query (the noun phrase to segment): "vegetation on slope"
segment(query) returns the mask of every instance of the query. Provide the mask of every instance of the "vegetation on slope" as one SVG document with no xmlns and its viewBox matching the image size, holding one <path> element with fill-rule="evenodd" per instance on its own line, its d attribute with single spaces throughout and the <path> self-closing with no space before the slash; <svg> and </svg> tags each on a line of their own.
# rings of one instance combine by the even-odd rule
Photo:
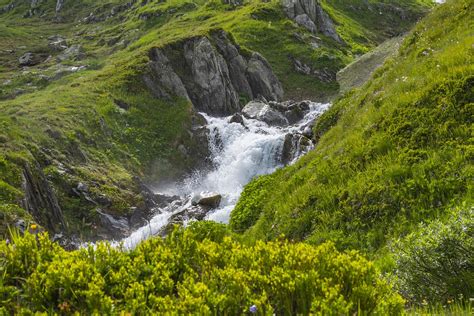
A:
<svg viewBox="0 0 474 316">
<path fill-rule="evenodd" d="M 22 173 L 26 165 L 44 174 L 58 198 L 66 219 L 67 231 L 80 234 L 87 238 L 100 234 L 93 228 L 100 224 L 96 207 L 86 198 L 73 193 L 79 182 L 89 185 L 91 199 L 106 197 L 107 211 L 112 214 L 130 216 L 131 206 L 141 206 L 144 202 L 134 176 L 145 177 L 153 181 L 175 177 L 192 167 L 196 162 L 187 158 L 178 150 L 179 144 L 193 144 L 187 132 L 194 120 L 191 105 L 182 100 L 157 100 L 144 87 L 142 78 L 150 49 L 197 35 L 205 35 L 218 27 L 231 33 L 244 51 L 252 50 L 259 51 L 268 59 L 284 86 L 288 97 L 327 97 L 337 92 L 337 84 L 296 72 L 292 64 L 295 58 L 316 68 L 334 73 L 352 60 L 355 55 L 368 50 L 388 36 L 404 32 L 428 7 L 428 1 L 410 0 L 397 4 L 397 10 L 386 10 L 383 24 L 375 9 L 380 1 L 351 1 L 351 6 L 335 1 L 323 1 L 324 5 L 335 21 L 346 45 L 341 45 L 323 36 L 317 38 L 285 17 L 278 1 L 265 2 L 251 1 L 235 7 L 216 1 L 153 1 L 143 5 L 136 3 L 128 7 L 124 1 L 68 1 L 57 15 L 54 11 L 54 1 L 47 0 L 40 3 L 33 13 L 28 1 L 15 1 L 19 5 L 1 15 L 0 28 L 0 99 L 0 160 L 5 171 L 0 174 L 1 235 L 5 235 L 5 225 L 22 218 L 30 219 L 20 206 L 24 194 L 21 189 Z M 83 52 L 81 58 L 57 62 L 59 53 L 48 47 L 48 37 L 58 34 L 64 36 L 69 45 L 81 45 Z M 53 57 L 40 64 L 19 71 L 16 60 L 26 52 Z M 65 67 L 87 67 L 70 75 L 59 74 Z M 0 7 L 6 6 L 11 1 L 1 0 Z"/>
<path fill-rule="evenodd" d="M 470 1 L 449 1 L 438 8 L 412 31 L 405 41 L 398 56 L 385 64 L 363 88 L 351 92 L 337 101 L 315 126 L 315 133 L 320 139 L 316 149 L 294 165 L 258 179 L 249 185 L 231 216 L 231 227 L 238 231 L 244 231 L 248 238 L 271 240 L 283 234 L 293 240 L 304 240 L 317 244 L 331 239 L 340 248 L 356 248 L 374 252 L 384 247 L 387 241 L 411 231 L 419 222 L 431 219 L 462 203 L 472 204 L 473 150 L 472 142 L 474 87 L 473 39 L 474 3 Z"/>
<path fill-rule="evenodd" d="M 230 235 L 222 225 L 210 223 L 198 223 L 187 229 L 179 229 L 163 240 L 158 238 L 145 241 L 132 251 L 122 251 L 103 243 L 73 252 L 68 252 L 51 242 L 47 235 L 35 235 L 15 236 L 11 243 L 0 241 L 0 300 L 2 313 L 29 313 L 33 312 L 117 314 L 122 311 L 140 314 L 158 313 L 163 314 L 246 314 L 253 308 L 260 314 L 283 314 L 288 315 L 313 313 L 318 315 L 333 314 L 400 314 L 403 309 L 403 301 L 399 295 L 393 292 L 389 284 L 381 280 L 374 265 L 355 252 L 338 252 L 330 242 L 316 247 L 305 244 L 292 244 L 281 240 L 268 243 L 259 242 L 252 246 L 246 246 Z"/>
</svg>

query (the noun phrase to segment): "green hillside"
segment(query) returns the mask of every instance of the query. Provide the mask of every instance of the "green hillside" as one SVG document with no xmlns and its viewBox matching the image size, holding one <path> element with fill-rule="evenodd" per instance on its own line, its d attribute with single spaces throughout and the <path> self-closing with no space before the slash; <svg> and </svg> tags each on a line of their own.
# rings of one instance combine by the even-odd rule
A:
<svg viewBox="0 0 474 316">
<path fill-rule="evenodd" d="M 474 0 L 449 0 L 439 6 L 428 0 L 269 0 L 129 0 L 31 0 L 0 0 L 0 315 L 182 315 L 471 315 L 474 310 L 474 137 Z M 254 179 L 245 187 L 228 225 L 185 217 L 193 211 L 196 195 L 183 199 L 154 193 L 149 187 L 177 182 L 192 171 L 205 171 L 210 157 L 200 96 L 209 106 L 241 108 L 251 100 L 283 107 L 284 101 L 309 99 L 333 104 L 313 125 L 315 148 L 291 165 Z M 150 230 L 152 237 L 137 244 L 116 242 L 141 227 Z M 297 13 L 297 5 L 316 10 L 319 24 Z M 149 214 L 169 224 L 154 234 Z M 347 92 L 346 87 L 359 86 L 386 57 L 390 56 L 365 84 Z M 344 86 L 340 88 L 335 75 L 347 66 Z M 234 87 L 234 76 L 243 76 L 248 88 Z M 217 205 L 224 196 L 218 195 L 198 198 Z M 251 83 L 254 69 L 261 77 L 256 89 Z M 241 112 L 224 110 L 206 114 L 225 116 Z M 224 88 L 214 95 L 206 80 Z M 285 136 L 308 135 L 305 127 Z M 163 209 L 160 198 L 176 208 Z M 269 93 L 258 85 L 270 82 Z"/>
<path fill-rule="evenodd" d="M 105 198 L 106 205 L 101 205 L 108 213 L 118 216 L 132 216 L 130 207 L 144 208 L 145 202 L 135 177 L 154 183 L 179 177 L 196 166 L 201 145 L 192 139 L 188 132 L 198 120 L 189 103 L 182 99 L 168 100 L 155 98 L 144 84 L 143 77 L 146 73 L 150 50 L 154 47 L 162 47 L 199 35 L 208 35 L 211 30 L 223 29 L 233 36 L 243 52 L 257 51 L 266 57 L 282 83 L 286 98 L 329 98 L 337 93 L 336 72 L 354 59 L 356 55 L 367 51 L 388 37 L 406 31 L 428 8 L 428 1 L 404 1 L 391 11 L 387 9 L 382 24 L 376 9 L 386 4 L 376 1 L 351 1 L 351 5 L 330 1 L 322 2 L 337 24 L 337 30 L 343 40 L 342 44 L 324 36 L 316 37 L 284 15 L 279 2 L 250 1 L 237 6 L 223 4 L 219 1 L 149 1 L 143 4 L 121 1 L 67 1 L 59 13 L 55 12 L 55 1 L 39 1 L 35 8 L 27 1 L 14 1 L 14 6 L 0 15 L 0 120 L 2 128 L 0 132 L 0 167 L 5 171 L 0 174 L 0 209 L 2 213 L 0 234 L 5 234 L 6 225 L 16 222 L 20 218 L 31 219 L 20 207 L 24 194 L 21 189 L 22 175 L 26 167 L 32 169 L 33 177 L 54 191 L 64 218 L 64 227 L 46 223 L 51 214 L 48 206 L 33 217 L 50 231 L 65 231 L 87 239 L 103 234 L 92 229 L 101 226 L 96 207 L 89 199 L 70 193 L 81 182 L 90 188 L 89 197 L 93 200 Z M 57 35 L 65 38 L 68 46 L 78 48 L 69 58 L 61 59 L 64 53 L 50 47 L 48 38 Z M 324 74 L 329 74 L 329 78 L 303 74 L 296 71 L 293 64 L 296 58 Z M 28 52 L 47 60 L 25 69 L 18 66 L 18 59 Z M 178 149 L 183 146 L 193 154 L 187 157 Z M 1 1 L 0 8 L 5 8 L 10 1 Z"/>
<path fill-rule="evenodd" d="M 339 98 L 314 127 L 318 142 L 317 148 L 292 166 L 279 170 L 274 174 L 257 179 L 247 186 L 238 205 L 232 214 L 231 226 L 235 231 L 244 232 L 248 238 L 270 240 L 282 235 L 292 240 L 303 240 L 317 244 L 329 240 L 335 241 L 339 248 L 358 248 L 370 253 L 383 249 L 390 240 L 411 231 L 418 223 L 437 217 L 443 217 L 447 210 L 460 205 L 472 205 L 473 191 L 473 145 L 472 141 L 474 89 L 473 1 L 448 1 L 417 26 L 406 38 L 398 55 L 387 62 L 366 85 Z"/>
</svg>

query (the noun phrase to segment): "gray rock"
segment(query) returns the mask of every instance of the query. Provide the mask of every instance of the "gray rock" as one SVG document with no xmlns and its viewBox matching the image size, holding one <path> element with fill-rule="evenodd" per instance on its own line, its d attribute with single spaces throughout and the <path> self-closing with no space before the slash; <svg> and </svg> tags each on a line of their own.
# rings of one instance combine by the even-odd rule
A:
<svg viewBox="0 0 474 316">
<path fill-rule="evenodd" d="M 169 99 L 173 96 L 181 97 L 190 100 L 186 88 L 178 75 L 174 71 L 169 60 L 160 49 L 153 49 L 150 56 L 151 61 L 148 65 L 150 71 L 144 76 L 144 81 L 146 85 L 156 97 Z"/>
<path fill-rule="evenodd" d="M 20 66 L 33 66 L 38 64 L 41 62 L 39 58 L 34 54 L 30 52 L 28 52 L 21 56 L 18 61 L 19 61 Z"/>
<path fill-rule="evenodd" d="M 335 28 L 334 23 L 327 13 L 324 10 L 318 0 L 282 0 L 281 3 L 286 14 L 289 18 L 294 20 L 299 24 L 307 28 L 313 32 L 319 32 L 331 38 L 340 43 L 344 43 L 338 34 Z M 315 26 L 317 28 L 313 30 L 312 25 L 308 22 L 307 18 L 301 15 L 306 15 Z M 299 17 L 297 21 L 296 17 Z"/>
<path fill-rule="evenodd" d="M 219 31 L 213 34 L 213 39 L 219 52 L 223 56 L 227 63 L 229 70 L 231 81 L 237 93 L 242 96 L 246 96 L 250 99 L 253 99 L 254 96 L 246 75 L 247 62 L 240 53 L 234 44 L 231 43 L 224 31 Z"/>
<path fill-rule="evenodd" d="M 286 165 L 290 163 L 297 157 L 311 149 L 312 145 L 311 140 L 307 137 L 303 135 L 294 133 L 290 133 L 285 136 L 285 138 L 281 154 L 280 160 L 282 164 Z"/>
<path fill-rule="evenodd" d="M 81 182 L 79 182 L 76 188 L 79 192 L 89 192 L 89 187 L 85 184 Z"/>
<path fill-rule="evenodd" d="M 58 61 L 72 60 L 77 61 L 83 59 L 85 56 L 83 49 L 81 45 L 72 45 L 72 46 L 68 48 L 61 54 L 57 57 Z"/>
<path fill-rule="evenodd" d="M 235 123 L 240 124 L 244 126 L 245 126 L 244 121 L 244 120 L 241 114 L 237 113 L 235 114 L 229 119 L 229 123 Z"/>
<path fill-rule="evenodd" d="M 251 101 L 246 105 L 242 111 L 242 114 L 247 118 L 260 120 L 270 125 L 279 126 L 287 126 L 289 123 L 287 119 L 278 111 L 274 109 L 269 105 L 261 102 L 255 101 Z"/>
<path fill-rule="evenodd" d="M 294 18 L 295 22 L 304 27 L 308 30 L 313 33 L 315 33 L 317 32 L 317 28 L 313 21 L 311 20 L 307 14 L 300 14 Z"/>
<path fill-rule="evenodd" d="M 22 187 L 25 194 L 22 204 L 23 208 L 33 215 L 35 220 L 49 231 L 53 233 L 59 232 L 66 228 L 62 210 L 59 204 L 55 193 L 38 164 L 33 166 L 26 165 L 23 170 L 23 180 Z"/>
<path fill-rule="evenodd" d="M 57 35 L 55 35 L 48 38 L 49 41 L 48 46 L 51 49 L 55 51 L 62 51 L 67 49 L 68 48 L 66 39 L 64 37 Z"/>
<path fill-rule="evenodd" d="M 63 7 L 65 0 L 57 0 L 56 7 L 55 9 L 56 13 L 59 13 Z"/>
<path fill-rule="evenodd" d="M 130 229 L 128 219 L 124 217 L 115 217 L 111 215 L 106 213 L 101 209 L 97 207 L 96 211 L 99 215 L 101 224 L 103 225 L 103 228 L 111 233 L 113 237 L 117 237 L 119 238 L 128 234 Z"/>
<path fill-rule="evenodd" d="M 310 126 L 306 126 L 303 131 L 303 135 L 309 138 L 312 138 L 313 134 L 313 131 L 311 127 Z"/>
<path fill-rule="evenodd" d="M 268 63 L 264 57 L 257 53 L 253 53 L 252 56 L 248 62 L 247 72 L 249 80 L 254 96 L 260 95 L 264 97 L 268 100 L 279 101 L 283 98 L 283 87 L 278 79 L 272 71 L 271 67 Z"/>
<path fill-rule="evenodd" d="M 217 193 L 203 193 L 195 195 L 192 199 L 190 203 L 194 206 L 200 205 L 206 207 L 213 209 L 218 207 L 219 206 L 222 199 L 221 195 Z"/>
<path fill-rule="evenodd" d="M 214 48 L 210 42 L 206 37 L 202 37 L 186 42 L 184 46 L 184 55 L 186 62 L 190 68 L 192 77 L 191 84 L 188 84 L 188 92 L 195 105 L 199 110 L 204 111 L 209 114 L 220 115 L 225 115 L 234 113 L 240 110 L 239 96 L 232 85 L 227 64 L 222 56 Z"/>
</svg>

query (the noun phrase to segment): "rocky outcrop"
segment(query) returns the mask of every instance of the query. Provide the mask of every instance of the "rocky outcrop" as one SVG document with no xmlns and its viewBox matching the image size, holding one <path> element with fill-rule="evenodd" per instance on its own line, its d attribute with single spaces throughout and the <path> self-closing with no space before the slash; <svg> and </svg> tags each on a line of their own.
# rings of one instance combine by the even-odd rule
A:
<svg viewBox="0 0 474 316">
<path fill-rule="evenodd" d="M 55 9 L 57 15 L 61 10 L 63 7 L 65 0 L 57 0 L 56 4 L 56 8 Z"/>
<path fill-rule="evenodd" d="M 147 73 L 142 77 L 146 85 L 157 98 L 170 98 L 174 96 L 185 98 L 191 101 L 196 109 L 212 115 L 224 116 L 239 112 L 242 106 L 240 102 L 241 97 L 252 99 L 260 95 L 268 100 L 281 100 L 283 96 L 282 85 L 273 73 L 269 64 L 261 55 L 254 53 L 247 59 L 240 52 L 238 46 L 233 43 L 224 31 L 217 31 L 208 37 L 195 37 L 160 48 L 153 49 L 150 53 L 150 60 Z"/>
<path fill-rule="evenodd" d="M 318 0 L 282 0 L 282 5 L 285 12 L 288 17 L 309 30 L 311 33 L 321 33 L 340 43 L 344 43 L 338 34 L 335 28 L 334 23 L 328 14 L 323 8 Z"/>
<path fill-rule="evenodd" d="M 38 166 L 32 166 L 26 165 L 23 170 L 23 183 L 22 185 L 25 196 L 23 202 L 23 207 L 34 217 L 37 222 L 46 228 L 49 232 L 60 232 L 64 230 L 66 226 L 63 216 L 63 213 L 56 197 L 55 193 L 41 170 Z"/>
</svg>

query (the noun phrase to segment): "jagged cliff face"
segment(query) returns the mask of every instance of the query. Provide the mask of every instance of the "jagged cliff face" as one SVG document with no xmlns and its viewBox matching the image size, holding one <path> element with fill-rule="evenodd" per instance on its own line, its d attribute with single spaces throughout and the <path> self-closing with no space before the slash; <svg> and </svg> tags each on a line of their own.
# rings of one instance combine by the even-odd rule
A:
<svg viewBox="0 0 474 316">
<path fill-rule="evenodd" d="M 343 41 L 336 31 L 334 23 L 327 13 L 323 8 L 318 0 L 282 0 L 282 5 L 287 16 L 313 33 L 321 33 L 331 38 L 340 43 L 343 43 Z"/>
<path fill-rule="evenodd" d="M 176 96 L 191 100 L 196 109 L 212 115 L 229 115 L 240 111 L 243 105 L 241 99 L 250 100 L 257 97 L 262 97 L 270 101 L 280 101 L 283 97 L 283 87 L 264 57 L 257 53 L 253 53 L 247 58 L 243 57 L 238 49 L 228 38 L 225 32 L 219 30 L 209 38 L 205 37 L 194 38 L 162 48 L 153 49 L 150 53 L 149 73 L 144 76 L 144 81 L 157 98 L 168 98 Z"/>
</svg>

